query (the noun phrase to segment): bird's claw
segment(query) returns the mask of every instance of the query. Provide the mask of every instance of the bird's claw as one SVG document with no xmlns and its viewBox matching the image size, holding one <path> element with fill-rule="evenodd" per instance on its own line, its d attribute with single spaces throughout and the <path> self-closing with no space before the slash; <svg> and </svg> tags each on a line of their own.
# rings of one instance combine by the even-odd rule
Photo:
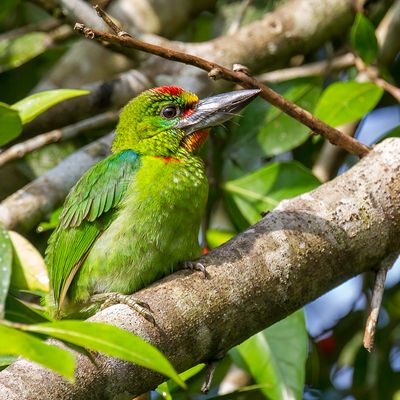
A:
<svg viewBox="0 0 400 400">
<path fill-rule="evenodd" d="M 126 305 L 139 314 L 148 321 L 155 325 L 156 323 L 151 310 L 150 306 L 146 303 L 140 300 L 129 295 L 125 295 L 120 293 L 107 293 L 103 294 L 99 294 L 92 296 L 91 300 L 95 302 L 102 302 L 100 309 L 102 310 L 116 304 L 124 304 Z"/>
<path fill-rule="evenodd" d="M 189 269 L 193 271 L 199 271 L 203 273 L 205 279 L 209 279 L 210 278 L 210 274 L 208 272 L 206 268 L 203 264 L 199 262 L 190 261 L 186 261 L 182 264 L 185 269 Z"/>
</svg>

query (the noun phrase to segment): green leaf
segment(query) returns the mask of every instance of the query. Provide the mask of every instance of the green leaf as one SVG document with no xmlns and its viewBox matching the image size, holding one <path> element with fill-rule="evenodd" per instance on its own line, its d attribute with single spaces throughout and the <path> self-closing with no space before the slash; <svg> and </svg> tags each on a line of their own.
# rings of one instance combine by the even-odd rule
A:
<svg viewBox="0 0 400 400">
<path fill-rule="evenodd" d="M 209 229 L 206 234 L 206 238 L 208 246 L 211 249 L 217 247 L 226 242 L 236 235 L 236 233 L 234 232 L 222 230 L 214 229 Z"/>
<path fill-rule="evenodd" d="M 166 357 L 156 348 L 137 336 L 120 328 L 111 325 L 99 323 L 83 321 L 66 320 L 34 325 L 26 325 L 23 329 L 27 331 L 45 334 L 76 345 L 84 347 L 90 350 L 102 352 L 108 355 L 132 362 L 161 373 L 176 381 L 180 386 L 185 387 L 185 384 Z"/>
<path fill-rule="evenodd" d="M 44 52 L 48 47 L 48 37 L 46 33 L 36 32 L 32 32 L 21 36 L 0 41 L 0 72 L 1 72 L 18 67 Z"/>
<path fill-rule="evenodd" d="M 37 249 L 26 239 L 21 235 L 16 232 L 10 231 L 9 233 L 13 246 L 13 264 L 11 281 L 11 285 L 14 289 L 34 291 L 40 291 L 44 293 L 49 292 L 49 280 L 46 265 L 43 258 Z"/>
<path fill-rule="evenodd" d="M 16 356 L 0 355 L 0 369 L 9 365 L 17 360 L 17 358 Z"/>
<path fill-rule="evenodd" d="M 49 108 L 62 101 L 75 97 L 84 95 L 90 92 L 86 90 L 62 89 L 54 90 L 45 91 L 33 94 L 12 105 L 12 108 L 18 110 L 23 124 L 25 124 L 31 121 Z"/>
<path fill-rule="evenodd" d="M 224 188 L 232 197 L 234 202 L 248 222 L 252 224 L 259 220 L 262 212 L 273 209 L 281 200 L 293 197 L 316 188 L 320 183 L 317 178 L 313 176 L 309 170 L 297 162 L 283 162 L 279 163 L 272 163 L 238 179 L 225 183 Z"/>
<path fill-rule="evenodd" d="M 14 139 L 19 136 L 22 131 L 22 123 L 18 112 L 6 104 L 0 102 L 0 147 L 6 144 Z"/>
<path fill-rule="evenodd" d="M 234 359 L 239 356 L 241 360 L 246 366 L 251 375 L 258 384 L 266 384 L 261 389 L 268 399 L 277 400 L 298 399 L 302 399 L 305 379 L 305 364 L 307 357 L 307 348 L 308 338 L 305 325 L 304 312 L 300 310 L 275 324 L 269 328 L 253 336 L 235 348 L 232 353 Z"/>
<path fill-rule="evenodd" d="M 332 84 L 323 92 L 315 109 L 315 116 L 321 119 L 328 124 L 334 126 L 338 126 L 347 123 L 356 121 L 362 118 L 365 114 L 373 109 L 379 101 L 383 93 L 383 89 L 372 83 L 363 83 L 352 81 L 347 82 L 337 82 Z"/>
<path fill-rule="evenodd" d="M 74 381 L 74 377 L 75 359 L 72 353 L 55 346 L 47 344 L 41 340 L 33 336 L 12 328 L 0 325 L 0 353 L 6 355 L 21 356 L 29 360 L 37 363 L 56 372 L 65 377 L 72 382 Z"/>
<path fill-rule="evenodd" d="M 303 143 L 309 138 L 309 128 L 294 119 L 275 107 L 271 107 L 267 112 L 265 120 L 258 134 L 258 141 L 266 156 L 271 157 L 289 151 Z M 285 98 L 312 112 L 316 104 L 320 94 L 320 85 L 316 85 L 316 81 L 305 81 L 301 80 L 296 82 L 287 90 L 282 94 Z"/>
<path fill-rule="evenodd" d="M 12 268 L 12 244 L 9 236 L 7 231 L 0 227 L 0 319 L 4 318 L 5 307 L 5 303 L 9 288 L 11 278 Z"/>
<path fill-rule="evenodd" d="M 362 58 L 365 63 L 369 64 L 375 60 L 378 54 L 379 49 L 374 26 L 369 19 L 365 17 L 362 13 L 357 13 L 356 17 L 351 30 L 351 41 L 353 48 L 357 51 L 358 55 Z"/>
<path fill-rule="evenodd" d="M 167 400 L 173 400 L 173 398 L 171 394 L 175 389 L 176 391 L 177 386 L 174 381 L 169 380 L 165 382 L 164 382 L 157 387 L 156 391 L 161 394 L 164 399 Z M 186 381 L 194 376 L 204 369 L 205 365 L 206 364 L 199 364 L 179 374 L 179 377 L 184 381 Z"/>
</svg>

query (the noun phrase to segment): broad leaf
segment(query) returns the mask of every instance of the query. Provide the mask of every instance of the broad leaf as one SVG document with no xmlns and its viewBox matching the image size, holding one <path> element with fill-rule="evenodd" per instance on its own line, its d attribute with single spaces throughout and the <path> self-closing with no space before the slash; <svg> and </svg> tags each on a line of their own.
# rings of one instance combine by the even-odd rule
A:
<svg viewBox="0 0 400 400">
<path fill-rule="evenodd" d="M 362 13 L 358 13 L 353 24 L 351 31 L 351 41 L 353 48 L 357 51 L 358 55 L 362 58 L 364 62 L 368 64 L 375 60 L 378 54 L 378 42 L 375 34 L 375 30 L 374 26 L 369 19 L 365 17 Z"/>
<path fill-rule="evenodd" d="M 12 244 L 8 234 L 6 230 L 0 227 L 0 319 L 4 319 L 5 303 L 8 292 L 11 278 L 12 268 Z"/>
<path fill-rule="evenodd" d="M 268 399 L 279 400 L 302 399 L 305 377 L 305 364 L 307 357 L 307 345 L 308 339 L 303 311 L 301 310 L 280 321 L 269 328 L 253 336 L 235 348 L 232 353 L 233 359 L 240 357 L 240 364 L 244 363 L 255 381 L 259 384 L 267 385 L 261 389 Z"/>
<path fill-rule="evenodd" d="M 372 83 L 363 83 L 352 81 L 347 82 L 337 82 L 332 84 L 323 92 L 315 109 L 315 116 L 321 119 L 328 124 L 334 126 L 338 126 L 347 123 L 356 121 L 362 118 L 365 114 L 373 109 L 379 101 L 383 93 L 383 89 Z"/>
<path fill-rule="evenodd" d="M 0 41 L 0 72 L 15 68 L 27 62 L 33 58 L 43 53 L 48 47 L 48 38 L 47 34 L 39 32 L 32 32 L 21 36 Z"/>
<path fill-rule="evenodd" d="M 273 163 L 259 169 L 252 173 L 235 180 L 225 183 L 224 188 L 232 197 L 234 202 L 248 222 L 252 224 L 259 220 L 262 212 L 273 209 L 281 200 L 293 197 L 316 188 L 319 184 L 318 179 L 312 175 L 310 171 L 299 163 L 295 162 L 283 162 L 281 163 Z"/>
<path fill-rule="evenodd" d="M 143 340 L 143 339 L 115 326 L 100 323 L 81 321 L 66 320 L 34 325 L 27 325 L 23 329 L 27 331 L 45 334 L 70 343 L 86 348 L 90 350 L 102 352 L 108 355 L 132 362 L 142 366 L 159 372 L 171 378 L 184 388 L 185 384 L 173 367 L 163 354 L 156 348 Z"/>
<path fill-rule="evenodd" d="M 89 91 L 85 90 L 61 89 L 53 90 L 45 91 L 33 94 L 12 105 L 12 108 L 18 110 L 23 124 L 25 124 L 31 121 L 49 108 L 62 101 L 75 97 L 84 95 L 89 93 Z"/>
<path fill-rule="evenodd" d="M 19 136 L 22 131 L 22 123 L 18 112 L 10 107 L 9 105 L 0 102 L 0 147 L 6 144 L 14 139 Z"/>
<path fill-rule="evenodd" d="M 11 286 L 16 289 L 25 290 L 47 292 L 49 291 L 49 280 L 47 272 L 47 268 L 43 258 L 37 249 L 25 238 L 16 232 L 10 231 L 9 233 L 13 246 L 13 268 L 11 282 Z"/>
<path fill-rule="evenodd" d="M 263 150 L 265 155 L 271 157 L 288 151 L 299 146 L 309 138 L 309 128 L 294 119 L 273 106 L 267 112 L 265 120 L 258 134 L 258 141 Z M 320 85 L 313 81 L 308 80 L 306 81 L 301 80 L 294 83 L 287 91 L 283 92 L 283 96 L 287 99 L 312 112 L 317 102 L 320 92 Z"/>
<path fill-rule="evenodd" d="M 67 378 L 71 381 L 74 381 L 74 377 L 75 359 L 72 353 L 55 346 L 47 344 L 46 343 L 31 335 L 12 328 L 0 325 L 0 353 L 6 355 L 21 356 L 29 360 L 42 365 L 47 368 L 51 369 Z"/>
</svg>

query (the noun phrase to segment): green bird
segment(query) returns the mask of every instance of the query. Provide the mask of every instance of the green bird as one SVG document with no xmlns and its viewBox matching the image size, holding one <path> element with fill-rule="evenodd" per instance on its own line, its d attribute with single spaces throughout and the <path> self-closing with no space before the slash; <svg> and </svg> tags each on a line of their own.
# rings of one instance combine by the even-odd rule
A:
<svg viewBox="0 0 400 400">
<path fill-rule="evenodd" d="M 125 106 L 121 113 L 112 148 L 112 154 L 89 169 L 71 190 L 65 201 L 59 224 L 49 239 L 46 257 L 52 291 L 45 301 L 52 315 L 58 317 L 87 317 L 98 309 L 100 301 L 108 300 L 122 302 L 124 298 L 178 268 L 183 262 L 198 258 L 202 253 L 198 238 L 200 223 L 207 202 L 208 184 L 203 162 L 197 153 L 207 137 L 209 127 L 223 123 L 257 96 L 260 90 L 243 90 L 224 93 L 201 100 L 194 94 L 175 86 L 164 86 L 145 91 Z M 146 313 L 145 305 L 131 299 L 130 305 Z"/>
</svg>

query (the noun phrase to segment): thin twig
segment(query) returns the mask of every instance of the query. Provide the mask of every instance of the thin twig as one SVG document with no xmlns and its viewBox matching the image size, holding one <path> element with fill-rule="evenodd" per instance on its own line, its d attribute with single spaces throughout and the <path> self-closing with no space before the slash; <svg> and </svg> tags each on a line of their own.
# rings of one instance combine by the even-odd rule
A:
<svg viewBox="0 0 400 400">
<path fill-rule="evenodd" d="M 381 305 L 384 292 L 384 288 L 387 272 L 391 268 L 398 257 L 398 253 L 393 253 L 384 259 L 381 263 L 377 272 L 374 285 L 370 307 L 370 312 L 366 324 L 364 333 L 363 344 L 366 349 L 371 352 L 373 348 L 376 329 L 377 324 Z"/>
<path fill-rule="evenodd" d="M 0 166 L 1 166 L 15 159 L 24 157 L 25 155 L 46 145 L 52 143 L 73 138 L 82 132 L 92 129 L 97 129 L 117 121 L 118 116 L 117 112 L 107 112 L 66 127 L 60 129 L 56 129 L 46 133 L 39 135 L 20 143 L 14 145 L 0 153 Z"/>
<path fill-rule="evenodd" d="M 367 76 L 370 81 L 373 82 L 395 98 L 400 103 L 400 89 L 385 80 L 379 76 L 379 72 L 377 68 L 373 66 L 365 64 L 361 58 L 357 57 L 355 61 L 355 65 L 358 70 L 362 73 L 364 72 Z"/>
<path fill-rule="evenodd" d="M 76 23 L 74 29 L 89 38 L 101 42 L 105 42 L 127 48 L 132 48 L 163 57 L 163 58 L 194 66 L 207 71 L 213 79 L 223 78 L 226 80 L 237 83 L 246 88 L 257 88 L 261 89 L 260 96 L 270 103 L 308 127 L 315 132 L 322 135 L 332 143 L 341 147 L 353 154 L 364 156 L 370 151 L 369 147 L 346 135 L 315 117 L 310 113 L 297 105 L 287 100 L 283 97 L 251 76 L 241 71 L 234 71 L 221 65 L 193 55 L 144 42 L 124 33 L 123 35 L 116 35 L 86 27 L 84 24 Z M 105 14 L 104 10 L 100 14 Z"/>
</svg>

